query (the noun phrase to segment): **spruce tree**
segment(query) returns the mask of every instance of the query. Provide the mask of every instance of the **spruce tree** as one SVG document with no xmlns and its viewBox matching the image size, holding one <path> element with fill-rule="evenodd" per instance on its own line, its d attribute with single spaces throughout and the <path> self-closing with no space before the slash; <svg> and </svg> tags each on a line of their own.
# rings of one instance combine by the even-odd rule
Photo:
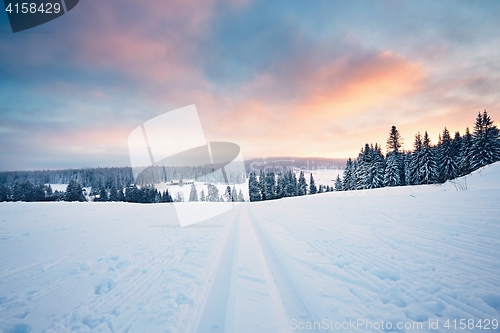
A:
<svg viewBox="0 0 500 333">
<path fill-rule="evenodd" d="M 380 148 L 376 143 L 375 147 L 370 146 L 369 155 L 369 161 L 366 167 L 367 181 L 364 188 L 378 188 L 383 187 L 384 179 L 385 165 L 385 161 L 380 149 Z"/>
<path fill-rule="evenodd" d="M 102 186 L 100 190 L 99 200 L 100 202 L 104 202 L 108 201 L 108 194 L 104 186 Z"/>
<path fill-rule="evenodd" d="M 317 190 L 313 176 L 312 172 L 310 175 L 309 192 L 309 194 L 316 194 L 317 192 Z"/>
<path fill-rule="evenodd" d="M 307 185 L 303 171 L 300 171 L 299 179 L 298 181 L 297 194 L 298 196 L 302 196 L 307 194 Z"/>
<path fill-rule="evenodd" d="M 432 148 L 431 142 L 427 132 L 426 130 L 422 142 L 421 156 L 419 161 L 420 183 L 423 184 L 432 184 L 436 182 L 438 174 L 437 173 L 437 167 L 435 154 Z"/>
<path fill-rule="evenodd" d="M 400 170 L 399 166 L 400 166 L 398 155 L 393 152 L 389 152 L 386 161 L 386 167 L 384 175 L 384 186 L 392 187 L 399 186 L 401 182 L 400 177 Z"/>
<path fill-rule="evenodd" d="M 238 196 L 235 186 L 233 185 L 231 193 L 231 201 L 233 202 L 237 202 L 238 200 Z"/>
<path fill-rule="evenodd" d="M 245 201 L 244 196 L 241 189 L 240 189 L 238 193 L 238 202 L 243 202 Z"/>
<path fill-rule="evenodd" d="M 343 190 L 343 186 L 342 181 L 339 174 L 338 173 L 335 181 L 335 191 L 341 191 Z M 327 186 L 327 191 L 328 193 L 329 189 Z"/>
<path fill-rule="evenodd" d="M 447 128 L 445 127 L 441 138 L 441 142 L 438 146 L 437 150 L 438 154 L 437 158 L 438 160 L 438 165 L 439 181 L 444 182 L 448 180 L 456 178 L 458 175 L 455 152 L 451 137 L 449 132 Z"/>
<path fill-rule="evenodd" d="M 354 184 L 353 165 L 353 161 L 349 158 L 346 164 L 345 170 L 343 176 L 343 181 L 342 185 L 344 191 L 352 190 L 354 189 L 353 182 Z"/>
<path fill-rule="evenodd" d="M 396 128 L 396 126 L 392 126 L 390 131 L 388 140 L 387 141 L 387 151 L 388 155 L 390 153 L 399 154 L 403 143 L 403 140 L 399 132 Z"/>
<path fill-rule="evenodd" d="M 265 175 L 264 182 L 264 191 L 266 200 L 271 200 L 276 198 L 276 183 L 275 176 L 274 172 L 270 172 Z"/>
<path fill-rule="evenodd" d="M 421 171 L 420 169 L 422 152 L 422 148 L 423 144 L 420 132 L 415 135 L 414 145 L 414 149 L 410 156 L 409 160 L 408 171 L 409 184 L 414 185 L 421 185 Z"/>
<path fill-rule="evenodd" d="M 110 190 L 109 201 L 115 202 L 118 201 L 118 192 L 116 187 L 117 186 L 113 184 Z"/>
<path fill-rule="evenodd" d="M 198 194 L 196 186 L 193 181 L 193 183 L 191 185 L 189 198 L 189 202 L 198 202 Z"/>
<path fill-rule="evenodd" d="M 259 188 L 261 200 L 263 201 L 267 200 L 266 194 L 265 183 L 265 178 L 263 170 L 260 170 L 259 177 Z"/>
<path fill-rule="evenodd" d="M 260 190 L 259 181 L 258 183 L 256 175 L 253 171 L 249 176 L 249 198 L 251 202 L 261 201 Z"/>
<path fill-rule="evenodd" d="M 284 197 L 285 187 L 285 185 L 286 181 L 284 176 L 283 173 L 279 172 L 277 176 L 276 185 L 276 191 L 275 198 L 279 199 Z"/>
<path fill-rule="evenodd" d="M 469 174 L 472 170 L 472 168 L 470 163 L 472 156 L 472 146 L 473 140 L 468 127 L 467 127 L 464 135 L 462 139 L 462 147 L 459 159 L 460 159 L 459 165 L 460 173 L 461 176 Z"/>
<path fill-rule="evenodd" d="M 204 189 L 203 188 L 200 194 L 200 201 L 206 201 Z"/>
<path fill-rule="evenodd" d="M 65 201 L 77 201 L 82 202 L 85 200 L 82 191 L 81 185 L 77 182 L 74 180 L 70 180 L 70 181 L 66 189 L 65 197 Z"/>
<path fill-rule="evenodd" d="M 231 202 L 232 200 L 232 194 L 231 187 L 228 185 L 226 188 L 226 190 L 224 194 L 224 198 L 225 197 L 227 202 Z"/>
<path fill-rule="evenodd" d="M 491 119 L 486 110 L 484 110 L 483 114 L 479 113 L 474 126 L 474 132 L 472 135 L 472 148 L 470 164 L 472 170 L 475 170 L 486 165 L 493 163 L 500 160 L 500 144 L 499 131 L 498 129 Z"/>
</svg>

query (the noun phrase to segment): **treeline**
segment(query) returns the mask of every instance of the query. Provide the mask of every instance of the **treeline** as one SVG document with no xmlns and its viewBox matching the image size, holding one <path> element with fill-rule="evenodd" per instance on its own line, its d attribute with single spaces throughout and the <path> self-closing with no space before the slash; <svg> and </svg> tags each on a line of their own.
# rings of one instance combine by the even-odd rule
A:
<svg viewBox="0 0 500 333">
<path fill-rule="evenodd" d="M 233 187 L 227 186 L 224 194 L 220 194 L 218 189 L 215 185 L 207 183 L 207 192 L 205 195 L 205 191 L 206 190 L 202 189 L 199 195 L 195 184 L 193 182 L 190 189 L 189 202 L 196 202 L 200 201 L 211 202 L 241 202 L 245 201 L 245 199 L 241 189 L 237 192 L 234 184 Z M 180 192 L 178 192 L 178 196 L 176 201 L 183 201 L 183 197 L 180 197 Z"/>
<path fill-rule="evenodd" d="M 199 179 L 203 181 L 216 183 L 228 181 L 231 183 L 244 183 L 247 175 L 239 170 L 234 170 L 229 167 L 225 168 L 225 178 L 220 170 L 215 170 L 213 166 L 193 166 L 175 167 L 153 166 L 143 170 L 135 181 L 132 167 L 120 167 L 98 168 L 59 170 L 14 171 L 0 172 L 0 184 L 7 186 L 12 187 L 16 184 L 23 184 L 27 181 L 33 184 L 69 184 L 70 180 L 75 180 L 83 187 L 87 187 L 95 189 L 99 189 L 103 187 L 109 191 L 114 187 L 123 189 L 133 184 L 140 186 L 164 182 L 177 181 L 181 179 Z"/>
<path fill-rule="evenodd" d="M 70 180 L 65 192 L 53 191 L 50 185 L 33 185 L 30 180 L 27 180 L 21 184 L 16 182 L 12 187 L 0 183 L 0 202 L 7 201 L 41 202 L 46 201 L 66 201 L 71 202 L 75 201 L 82 202 L 86 201 L 105 202 L 123 202 L 148 203 L 175 202 L 167 190 L 160 192 L 152 186 L 137 187 L 136 185 L 131 185 L 123 189 L 118 189 L 114 186 L 107 190 L 103 185 L 98 191 L 87 192 L 76 180 Z"/>
<path fill-rule="evenodd" d="M 23 184 L 28 181 L 33 184 L 68 184 L 73 179 L 83 187 L 99 188 L 104 187 L 110 189 L 113 185 L 119 188 L 124 188 L 134 183 L 132 168 L 128 167 L 111 167 L 109 168 L 70 169 L 66 170 L 49 170 L 27 171 L 16 171 L 0 172 L 0 184 L 7 186 L 12 187 L 16 184 Z"/>
<path fill-rule="evenodd" d="M 286 197 L 292 197 L 325 192 L 333 191 L 332 187 L 320 185 L 318 188 L 311 172 L 310 176 L 309 185 L 306 181 L 304 172 L 300 170 L 299 178 L 297 179 L 296 175 L 291 169 L 283 173 L 279 172 L 276 176 L 274 172 L 263 173 L 265 172 L 261 169 L 258 178 L 255 172 L 250 173 L 248 185 L 249 189 L 249 198 L 251 202 L 270 200 L 278 199 Z"/>
<path fill-rule="evenodd" d="M 426 131 L 423 136 L 419 133 L 415 134 L 412 151 L 401 151 L 403 141 L 399 132 L 396 127 L 392 126 L 387 143 L 387 153 L 384 157 L 378 144 L 372 145 L 365 144 L 356 159 L 347 161 L 344 174 L 342 179 L 338 176 L 335 182 L 335 189 L 341 191 L 377 188 L 383 187 L 443 183 L 449 180 L 465 175 L 486 165 L 500 161 L 500 144 L 499 131 L 485 110 L 476 117 L 473 134 L 467 128 L 462 136 L 458 131 L 452 136 L 446 126 L 440 135 L 438 143 L 433 145 Z"/>
</svg>

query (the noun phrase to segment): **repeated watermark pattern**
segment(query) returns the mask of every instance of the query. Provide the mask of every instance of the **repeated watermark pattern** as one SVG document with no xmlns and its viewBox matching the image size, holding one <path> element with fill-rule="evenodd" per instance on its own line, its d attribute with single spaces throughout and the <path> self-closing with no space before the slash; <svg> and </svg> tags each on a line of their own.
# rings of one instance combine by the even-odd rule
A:
<svg viewBox="0 0 500 333">
<path fill-rule="evenodd" d="M 129 154 L 135 182 L 141 179 L 147 179 L 148 172 L 155 168 L 175 168 L 203 167 L 204 172 L 197 173 L 192 182 L 210 186 L 222 185 L 226 186 L 234 185 L 232 174 L 241 174 L 245 178 L 246 172 L 242 155 L 238 145 L 228 142 L 207 142 L 203 130 L 195 104 L 168 112 L 147 121 L 136 128 L 130 134 L 128 140 Z M 232 209 L 239 203 L 230 200 L 226 202 L 173 202 L 181 227 L 194 224 L 203 221 Z"/>
</svg>

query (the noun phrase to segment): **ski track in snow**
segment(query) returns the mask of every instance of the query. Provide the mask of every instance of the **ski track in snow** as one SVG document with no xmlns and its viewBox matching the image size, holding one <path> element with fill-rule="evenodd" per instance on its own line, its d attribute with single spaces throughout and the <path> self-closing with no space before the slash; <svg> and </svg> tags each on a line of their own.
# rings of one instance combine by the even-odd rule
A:
<svg viewBox="0 0 500 333">
<path fill-rule="evenodd" d="M 500 319 L 500 169 L 498 164 L 470 176 L 468 191 L 456 191 L 451 184 L 335 193 L 240 205 L 230 211 L 197 225 L 179 228 L 171 205 L 148 205 L 117 203 L 0 203 L 0 332 L 184 332 L 209 333 L 294 332 L 289 322 L 318 322 L 327 319 L 338 322 L 360 319 L 376 322 L 423 322 L 423 330 L 399 330 L 406 332 L 451 332 L 442 326 L 447 319 Z M 441 329 L 429 331 L 427 323 L 438 318 Z M 342 330 L 320 328 L 301 331 L 314 332 L 338 332 Z M 356 331 L 384 331 L 361 328 Z M 464 331 L 485 332 L 478 328 Z"/>
</svg>

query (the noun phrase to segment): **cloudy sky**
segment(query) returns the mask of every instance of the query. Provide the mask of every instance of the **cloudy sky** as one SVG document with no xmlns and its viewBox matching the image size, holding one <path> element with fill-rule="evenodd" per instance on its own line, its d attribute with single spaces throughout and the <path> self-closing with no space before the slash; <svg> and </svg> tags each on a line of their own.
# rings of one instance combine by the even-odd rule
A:
<svg viewBox="0 0 500 333">
<path fill-rule="evenodd" d="M 405 140 L 405 148 L 410 148 L 415 132 L 428 130 L 434 143 L 445 125 L 453 132 L 472 125 L 478 111 L 486 109 L 498 124 L 500 117 L 500 1 L 445 1 L 223 0 L 81 0 L 79 5 L 62 17 L 39 27 L 15 34 L 11 33 L 6 13 L 0 15 L 0 170 L 35 169 L 130 165 L 127 143 L 128 135 L 140 124 L 167 111 L 192 104 L 197 107 L 207 139 L 211 141 L 229 141 L 241 145 L 244 158 L 273 156 L 354 157 L 365 142 L 384 143 L 391 125 L 397 126 Z"/>
</svg>

